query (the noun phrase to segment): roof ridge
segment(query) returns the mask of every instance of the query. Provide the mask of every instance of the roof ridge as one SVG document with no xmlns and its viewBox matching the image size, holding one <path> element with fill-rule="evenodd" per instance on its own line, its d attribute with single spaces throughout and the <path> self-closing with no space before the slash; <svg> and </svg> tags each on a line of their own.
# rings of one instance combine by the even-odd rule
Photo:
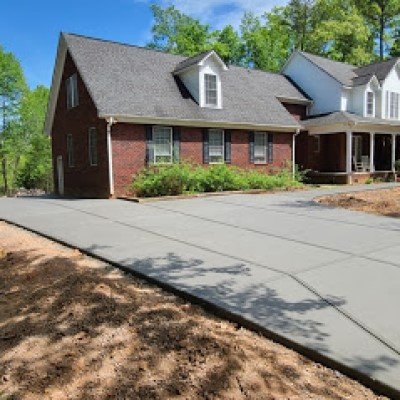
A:
<svg viewBox="0 0 400 400">
<path fill-rule="evenodd" d="M 105 39 L 96 37 L 80 34 L 68 32 L 61 32 L 62 35 L 67 36 L 73 36 L 100 42 L 109 43 L 121 46 L 131 47 L 143 50 L 159 53 L 170 55 L 179 58 L 184 58 L 184 60 L 187 56 L 167 52 L 159 49 L 143 46 L 138 45 L 129 43 L 116 41 L 117 40 Z"/>
<path fill-rule="evenodd" d="M 346 65 L 355 69 L 358 68 L 358 67 L 353 64 L 351 64 L 346 62 L 335 60 L 332 59 L 324 56 L 304 51 L 298 51 L 301 53 L 307 56 L 308 55 L 319 58 L 335 63 Z"/>
<path fill-rule="evenodd" d="M 210 52 L 216 50 L 212 49 L 199 53 L 193 56 L 186 56 L 184 55 L 171 53 L 161 50 L 124 42 L 119 42 L 114 40 L 99 38 L 91 36 L 80 34 L 68 32 L 61 32 L 62 35 L 67 36 L 73 36 L 100 42 L 107 43 L 136 48 L 142 50 L 159 53 L 176 57 L 181 59 L 179 62 L 185 61 L 191 58 L 197 57 L 201 54 L 206 54 Z M 287 78 L 286 75 L 279 72 L 263 70 L 259 68 L 250 67 L 237 65 L 233 64 L 227 64 L 229 68 L 233 67 L 234 68 L 243 69 L 251 71 L 261 72 L 266 74 L 273 75 L 281 76 Z"/>
</svg>

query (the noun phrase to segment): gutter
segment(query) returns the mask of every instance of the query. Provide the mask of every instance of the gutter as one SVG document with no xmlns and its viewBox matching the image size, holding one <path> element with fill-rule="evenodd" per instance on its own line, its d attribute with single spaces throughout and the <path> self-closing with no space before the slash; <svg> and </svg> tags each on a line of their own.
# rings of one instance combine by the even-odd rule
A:
<svg viewBox="0 0 400 400">
<path fill-rule="evenodd" d="M 107 125 L 107 145 L 108 161 L 109 183 L 109 187 L 110 197 L 114 197 L 114 180 L 113 173 L 112 148 L 111 131 L 112 125 L 116 123 L 117 121 L 112 117 L 110 117 L 106 119 Z"/>
<path fill-rule="evenodd" d="M 295 154 L 296 148 L 296 138 L 300 133 L 300 129 L 297 129 L 292 139 L 292 171 L 293 179 L 295 178 L 296 170 Z"/>
<path fill-rule="evenodd" d="M 196 120 L 184 119 L 177 119 L 160 117 L 142 116 L 99 114 L 99 118 L 106 119 L 107 121 L 112 118 L 120 123 L 154 124 L 178 126 L 185 126 L 205 128 L 214 128 L 237 129 L 260 130 L 273 130 L 277 132 L 283 132 L 288 133 L 293 132 L 293 129 L 299 129 L 300 124 L 286 125 L 262 124 L 256 124 L 235 122 L 219 121 Z"/>
</svg>

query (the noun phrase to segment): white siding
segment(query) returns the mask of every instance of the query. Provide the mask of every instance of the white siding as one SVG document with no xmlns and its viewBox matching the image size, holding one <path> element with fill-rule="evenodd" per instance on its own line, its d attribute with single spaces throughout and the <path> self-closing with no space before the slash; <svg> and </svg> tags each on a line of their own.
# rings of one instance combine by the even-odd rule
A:
<svg viewBox="0 0 400 400">
<path fill-rule="evenodd" d="M 386 79 L 382 84 L 382 103 L 381 101 L 382 106 L 382 110 L 383 118 L 389 118 L 389 117 L 386 113 L 386 92 L 388 91 L 393 92 L 400 93 L 400 64 L 397 64 L 397 65 L 390 73 Z"/>
<path fill-rule="evenodd" d="M 201 108 L 206 106 L 205 101 L 204 78 L 204 74 L 212 74 L 216 75 L 217 79 L 218 99 L 218 104 L 216 108 L 222 108 L 222 89 L 221 80 L 220 76 L 221 70 L 220 66 L 212 59 L 211 55 L 204 63 L 204 65 L 200 66 L 199 73 L 199 78 L 200 104 Z"/>
<path fill-rule="evenodd" d="M 309 112 L 310 115 L 314 115 L 342 110 L 341 109 L 343 105 L 342 94 L 342 85 L 329 75 L 298 53 L 296 53 L 284 69 L 283 73 L 288 76 L 311 97 L 314 103 Z"/>
<path fill-rule="evenodd" d="M 183 72 L 180 76 L 181 79 L 183 83 L 192 96 L 196 101 L 196 102 L 200 104 L 199 89 L 199 75 L 198 68 L 197 66 L 195 67 Z"/>
</svg>

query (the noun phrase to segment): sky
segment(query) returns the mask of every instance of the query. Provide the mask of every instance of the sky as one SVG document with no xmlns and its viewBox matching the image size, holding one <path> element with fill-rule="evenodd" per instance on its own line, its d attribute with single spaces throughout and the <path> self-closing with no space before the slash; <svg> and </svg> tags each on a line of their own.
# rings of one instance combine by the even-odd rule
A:
<svg viewBox="0 0 400 400">
<path fill-rule="evenodd" d="M 132 44 L 145 45 L 151 38 L 152 14 L 148 6 L 156 1 L 142 0 L 70 0 L 66 3 L 55 0 L 1 0 L 0 44 L 5 50 L 13 53 L 21 63 L 29 86 L 33 88 L 40 84 L 50 86 L 58 39 L 60 31 L 74 33 Z M 174 5 L 182 11 L 209 24 L 215 29 L 228 24 L 238 27 L 244 11 L 251 11 L 259 15 L 275 6 L 285 4 L 285 0 L 159 0 L 155 2 L 163 6 Z"/>
</svg>

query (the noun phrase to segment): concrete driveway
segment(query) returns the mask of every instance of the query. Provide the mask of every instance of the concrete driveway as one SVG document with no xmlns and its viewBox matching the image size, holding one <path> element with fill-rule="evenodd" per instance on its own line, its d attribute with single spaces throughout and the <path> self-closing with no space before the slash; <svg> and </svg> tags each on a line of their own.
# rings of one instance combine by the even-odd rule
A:
<svg viewBox="0 0 400 400">
<path fill-rule="evenodd" d="M 382 385 L 400 391 L 400 220 L 329 208 L 314 204 L 312 200 L 315 196 L 346 189 L 300 192 L 271 195 L 237 195 L 139 204 L 117 200 L 67 200 L 43 198 L 0 199 L 0 218 L 29 228 L 151 277 L 175 288 L 212 303 L 284 339 L 340 365 L 360 378 L 370 377 Z M 373 186 L 346 188 L 352 190 L 372 189 Z"/>
</svg>

